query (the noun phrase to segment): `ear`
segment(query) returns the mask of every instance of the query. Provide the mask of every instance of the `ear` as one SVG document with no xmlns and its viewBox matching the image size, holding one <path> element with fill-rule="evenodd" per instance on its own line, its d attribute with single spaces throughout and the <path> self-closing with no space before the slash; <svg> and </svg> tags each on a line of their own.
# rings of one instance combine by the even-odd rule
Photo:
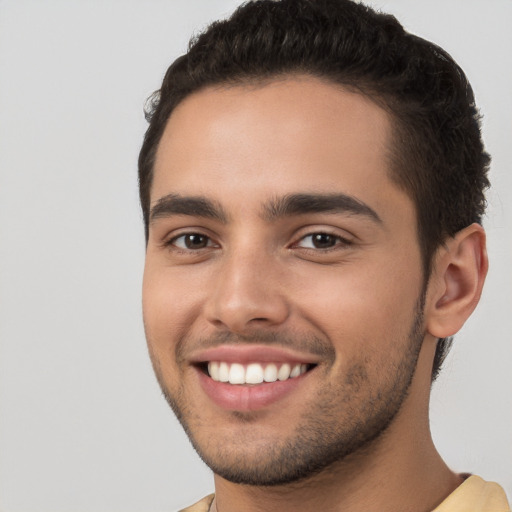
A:
<svg viewBox="0 0 512 512">
<path fill-rule="evenodd" d="M 487 272 L 488 264 L 485 233 L 482 227 L 475 223 L 460 231 L 439 248 L 434 258 L 432 270 L 428 285 L 425 317 L 427 331 L 437 338 L 444 338 L 454 335 L 463 325 L 478 304 Z"/>
</svg>

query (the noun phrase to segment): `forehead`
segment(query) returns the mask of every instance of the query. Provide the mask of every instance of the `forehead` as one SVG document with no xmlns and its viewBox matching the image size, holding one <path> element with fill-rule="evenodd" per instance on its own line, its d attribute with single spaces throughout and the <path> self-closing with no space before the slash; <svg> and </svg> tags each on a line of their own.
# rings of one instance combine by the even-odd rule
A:
<svg viewBox="0 0 512 512">
<path fill-rule="evenodd" d="M 354 196 L 371 196 L 376 206 L 383 200 L 382 187 L 395 188 L 388 176 L 388 149 L 391 137 L 391 123 L 387 113 L 365 96 L 345 90 L 334 84 L 310 77 L 289 77 L 260 85 L 245 85 L 212 87 L 194 93 L 177 106 L 168 122 L 157 151 L 151 198 L 152 205 L 161 197 L 169 193 L 213 195 L 220 201 L 234 202 L 236 198 L 249 195 L 253 199 L 304 191 L 325 192 L 339 191 Z"/>
</svg>

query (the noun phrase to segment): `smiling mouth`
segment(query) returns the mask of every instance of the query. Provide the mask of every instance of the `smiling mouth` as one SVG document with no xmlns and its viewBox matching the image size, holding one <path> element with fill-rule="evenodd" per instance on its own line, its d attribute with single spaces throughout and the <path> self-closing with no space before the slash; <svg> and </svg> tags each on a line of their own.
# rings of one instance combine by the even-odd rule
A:
<svg viewBox="0 0 512 512">
<path fill-rule="evenodd" d="M 297 363 L 253 363 L 247 364 L 233 363 L 221 361 L 211 361 L 200 364 L 199 368 L 215 382 L 228 383 L 234 385 L 253 385 L 283 381 L 296 378 L 306 373 L 315 367 L 315 364 Z"/>
</svg>

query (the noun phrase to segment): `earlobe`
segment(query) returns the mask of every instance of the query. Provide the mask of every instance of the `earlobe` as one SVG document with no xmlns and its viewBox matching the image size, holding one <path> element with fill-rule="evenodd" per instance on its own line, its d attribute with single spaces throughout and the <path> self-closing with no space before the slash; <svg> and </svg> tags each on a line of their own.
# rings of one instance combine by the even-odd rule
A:
<svg viewBox="0 0 512 512">
<path fill-rule="evenodd" d="M 427 298 L 426 325 L 428 332 L 439 339 L 454 335 L 462 326 L 475 308 L 480 298 L 488 267 L 485 232 L 481 226 L 475 223 L 460 231 L 439 249 L 434 259 L 431 277 L 429 281 Z"/>
</svg>

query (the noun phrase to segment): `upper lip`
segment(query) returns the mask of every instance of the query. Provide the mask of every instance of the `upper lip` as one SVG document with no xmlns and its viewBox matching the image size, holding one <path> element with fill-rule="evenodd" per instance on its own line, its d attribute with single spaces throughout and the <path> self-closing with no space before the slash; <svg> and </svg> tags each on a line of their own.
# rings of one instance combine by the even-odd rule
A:
<svg viewBox="0 0 512 512">
<path fill-rule="evenodd" d="M 232 363 L 248 364 L 253 362 L 268 363 L 284 363 L 319 364 L 319 355 L 297 352 L 287 348 L 265 345 L 236 345 L 224 345 L 208 349 L 196 351 L 188 357 L 189 361 L 193 364 L 198 364 L 213 361 L 218 361 Z"/>
</svg>

